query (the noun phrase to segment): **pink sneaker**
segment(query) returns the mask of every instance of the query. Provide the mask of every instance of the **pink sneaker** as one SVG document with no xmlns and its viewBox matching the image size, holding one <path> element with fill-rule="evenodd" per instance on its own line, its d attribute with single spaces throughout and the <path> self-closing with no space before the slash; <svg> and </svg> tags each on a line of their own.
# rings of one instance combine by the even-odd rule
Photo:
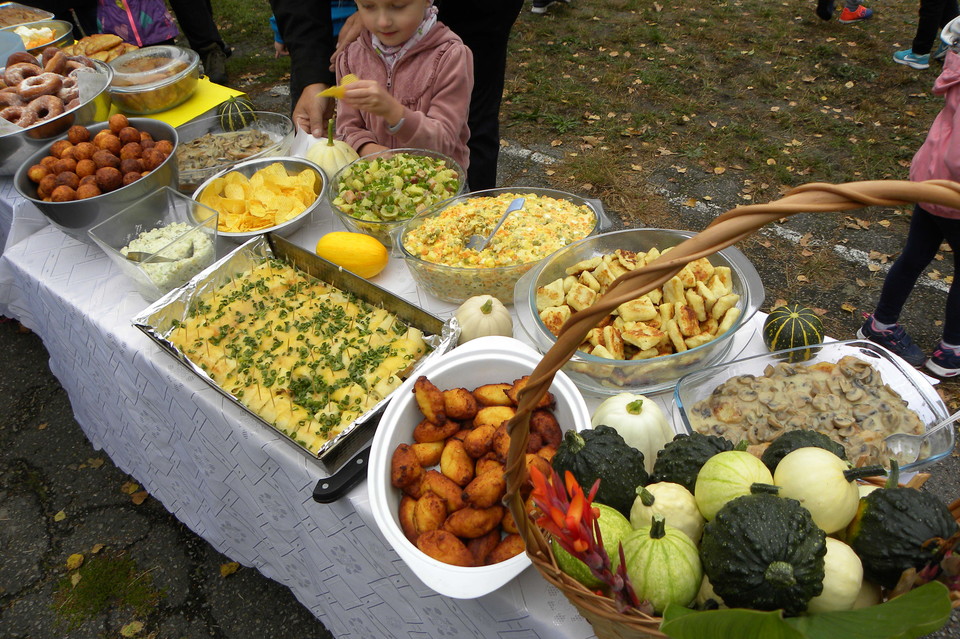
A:
<svg viewBox="0 0 960 639">
<path fill-rule="evenodd" d="M 857 22 L 869 19 L 874 15 L 872 10 L 861 5 L 859 5 L 856 9 L 852 11 L 844 6 L 839 18 L 839 22 L 845 24 Z"/>
</svg>

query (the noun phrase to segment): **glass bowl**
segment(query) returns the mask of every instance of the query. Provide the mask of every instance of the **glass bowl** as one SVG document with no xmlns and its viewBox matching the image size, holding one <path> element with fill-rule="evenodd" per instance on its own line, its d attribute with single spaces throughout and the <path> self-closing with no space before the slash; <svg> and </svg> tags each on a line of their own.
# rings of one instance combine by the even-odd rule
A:
<svg viewBox="0 0 960 639">
<path fill-rule="evenodd" d="M 798 364 L 789 364 L 789 357 L 809 347 L 800 347 L 739 359 L 693 372 L 680 379 L 674 391 L 674 398 L 680 418 L 678 425 L 686 432 L 691 432 L 699 421 L 697 404 L 707 398 L 724 382 L 741 376 L 760 377 L 771 367 L 780 364 L 789 367 L 835 364 L 848 354 L 870 364 L 880 375 L 881 384 L 898 393 L 909 409 L 916 413 L 925 431 L 949 414 L 946 407 L 934 388 L 920 372 L 908 366 L 900 358 L 874 343 L 863 340 L 827 341 L 816 347 L 810 359 Z M 917 461 L 901 466 L 904 471 L 919 471 L 954 451 L 954 428 L 944 428 L 928 439 L 929 446 L 923 450 Z M 766 427 L 762 426 L 752 433 L 741 434 L 729 428 L 722 435 L 736 443 L 745 436 L 750 443 L 767 439 Z M 851 383 L 853 387 L 869 390 L 870 386 L 866 371 Z M 816 418 L 804 413 L 801 418 L 803 428 L 813 428 L 817 422 Z M 868 411 L 876 409 L 881 402 L 868 396 L 861 403 Z M 835 434 L 843 432 L 832 425 L 823 433 L 843 443 Z M 759 411 L 767 411 L 761 404 L 762 400 L 752 404 Z M 708 408 L 701 405 L 698 410 L 705 414 Z M 809 391 L 804 391 L 804 396 L 813 397 Z M 781 420 L 787 419 L 788 415 L 780 415 Z M 784 428 L 795 427 L 788 422 Z M 741 412 L 753 412 L 750 407 Z M 737 423 L 745 423 L 749 416 Z M 711 430 L 708 434 L 720 434 Z"/>
<path fill-rule="evenodd" d="M 327 197 L 331 208 L 348 230 L 367 234 L 376 238 L 388 248 L 394 247 L 399 235 L 407 221 L 433 205 L 463 192 L 466 185 L 466 173 L 458 163 L 444 154 L 423 149 L 399 148 L 366 155 L 339 170 L 331 179 Z M 429 176 L 415 174 L 410 167 L 398 172 L 390 159 L 397 154 L 429 159 L 443 163 L 448 171 L 447 180 L 428 189 L 418 186 L 421 180 L 429 180 Z M 345 202 L 348 197 L 354 197 L 353 203 Z"/>
<path fill-rule="evenodd" d="M 91 238 L 124 273 L 135 282 L 140 293 L 148 301 L 154 301 L 169 291 L 186 283 L 195 275 L 216 261 L 217 212 L 167 186 L 155 191 L 87 231 Z M 137 263 L 125 257 L 129 250 L 151 253 Z"/>
<path fill-rule="evenodd" d="M 142 48 L 119 56 L 109 63 L 114 70 L 114 76 L 109 89 L 111 99 L 118 109 L 128 114 L 147 115 L 169 110 L 190 98 L 196 89 L 200 74 L 200 56 L 194 50 L 170 45 L 156 45 Z"/>
<path fill-rule="evenodd" d="M 269 112 L 252 112 L 253 120 L 247 125 L 235 131 L 225 131 L 221 125 L 221 117 L 215 116 L 194 120 L 177 127 L 180 144 L 177 149 L 179 172 L 179 190 L 186 194 L 193 193 L 199 185 L 214 175 L 243 161 L 264 157 L 285 155 L 290 148 L 294 133 L 294 127 L 291 119 L 285 115 Z M 220 151 L 206 162 L 191 143 L 207 135 L 214 136 Z M 250 132 L 261 132 L 270 137 L 271 143 L 264 146 L 253 145 L 249 139 Z"/>
<path fill-rule="evenodd" d="M 584 392 L 600 395 L 609 395 L 627 391 L 645 394 L 651 394 L 671 389 L 683 375 L 721 361 L 729 352 L 738 332 L 751 325 L 750 321 L 763 301 L 765 294 L 759 274 L 744 254 L 734 247 L 729 247 L 711 256 L 709 260 L 714 267 L 725 266 L 731 269 L 733 292 L 740 296 L 735 306 L 740 309 L 739 316 L 728 330 L 710 341 L 681 352 L 644 359 L 608 359 L 579 351 L 562 367 Z M 696 234 L 691 231 L 646 228 L 605 233 L 582 240 L 556 252 L 518 280 L 514 294 L 516 310 L 520 326 L 539 350 L 544 353 L 554 345 L 556 338 L 541 319 L 537 307 L 537 290 L 567 275 L 566 269 L 582 261 L 622 249 L 635 252 L 646 252 L 653 248 L 662 250 L 676 245 Z"/>
<path fill-rule="evenodd" d="M 54 19 L 46 19 L 2 28 L 3 31 L 15 32 L 20 37 L 26 47 L 27 41 L 22 39 L 25 37 L 19 34 L 16 30 L 31 29 L 50 29 L 52 33 L 52 38 L 44 43 L 26 49 L 28 53 L 37 56 L 47 47 L 51 46 L 60 47 L 64 46 L 73 42 L 73 23 L 64 20 Z"/>
<path fill-rule="evenodd" d="M 14 26 L 39 21 L 53 19 L 55 15 L 48 11 L 15 2 L 4 2 L 0 4 L 0 27 Z"/>
<path fill-rule="evenodd" d="M 407 223 L 402 230 L 398 247 L 414 279 L 420 287 L 441 300 L 459 303 L 474 295 L 489 294 L 506 304 L 513 304 L 516 281 L 553 251 L 597 232 L 602 215 L 588 200 L 573 194 L 542 188 L 517 187 L 493 189 L 462 194 L 441 202 Z M 487 237 L 512 200 L 518 197 L 526 198 L 523 209 L 511 213 L 488 247 L 480 254 L 464 248 L 469 236 L 476 234 Z M 441 258 L 464 266 L 437 263 Z M 480 263 L 476 266 L 464 265 L 475 260 Z M 560 211 L 558 202 L 569 210 Z M 548 227 L 553 229 L 547 243 Z"/>
<path fill-rule="evenodd" d="M 289 176 L 297 174 L 304 170 L 310 170 L 316 174 L 316 196 L 312 203 L 294 217 L 281 223 L 247 231 L 223 231 L 228 215 L 222 210 L 219 221 L 219 236 L 235 242 L 242 243 L 255 236 L 266 233 L 272 233 L 286 237 L 293 233 L 305 224 L 322 202 L 325 185 L 323 170 L 311 161 L 297 157 L 261 157 L 233 165 L 213 175 L 199 186 L 192 196 L 196 200 L 202 202 L 203 194 L 215 181 L 233 172 L 238 172 L 249 179 L 258 171 L 276 163 L 281 164 Z"/>
</svg>

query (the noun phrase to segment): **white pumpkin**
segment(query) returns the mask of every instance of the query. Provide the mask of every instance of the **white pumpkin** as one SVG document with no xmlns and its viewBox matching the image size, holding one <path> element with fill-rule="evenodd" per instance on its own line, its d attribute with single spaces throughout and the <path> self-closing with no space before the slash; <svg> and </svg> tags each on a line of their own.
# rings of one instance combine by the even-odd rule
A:
<svg viewBox="0 0 960 639">
<path fill-rule="evenodd" d="M 826 554 L 824 558 L 824 570 L 823 589 L 820 595 L 814 597 L 808 602 L 807 613 L 852 610 L 860 595 L 863 575 L 862 562 L 850 546 L 832 537 L 826 537 Z"/>
<path fill-rule="evenodd" d="M 513 337 L 513 323 L 509 310 L 496 298 L 489 295 L 482 295 L 469 298 L 455 311 L 455 316 L 461 328 L 459 343 L 463 343 L 479 337 L 488 335 Z"/>
<path fill-rule="evenodd" d="M 705 522 L 698 508 L 694 496 L 684 486 L 670 482 L 659 482 L 637 488 L 637 495 L 630 513 L 630 522 L 635 529 L 651 525 L 652 517 L 658 514 L 664 517 L 667 526 L 672 526 L 682 531 L 695 543 L 699 542 Z"/>
<path fill-rule="evenodd" d="M 601 403 L 593 414 L 591 422 L 593 428 L 604 425 L 614 428 L 623 438 L 628 445 L 640 451 L 644 456 L 644 465 L 647 472 L 652 473 L 657 454 L 669 442 L 674 438 L 675 434 L 663 412 L 656 402 L 639 394 L 624 392 L 608 398 Z"/>
<path fill-rule="evenodd" d="M 334 128 L 334 121 L 332 117 L 328 121 L 328 135 L 327 139 L 316 142 L 307 151 L 306 158 L 322 168 L 328 180 L 332 180 L 337 171 L 359 158 L 358 153 L 347 143 L 333 138 Z"/>
</svg>

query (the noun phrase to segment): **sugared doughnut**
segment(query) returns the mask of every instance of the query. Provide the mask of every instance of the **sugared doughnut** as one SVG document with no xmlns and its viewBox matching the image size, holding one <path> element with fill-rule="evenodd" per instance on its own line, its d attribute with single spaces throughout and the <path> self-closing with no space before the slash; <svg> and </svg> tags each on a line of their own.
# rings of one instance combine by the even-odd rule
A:
<svg viewBox="0 0 960 639">
<path fill-rule="evenodd" d="M 35 113 L 27 109 L 27 106 L 9 106 L 0 110 L 0 117 L 16 125 L 24 128 L 36 123 L 37 117 Z"/>
<path fill-rule="evenodd" d="M 54 96 L 62 89 L 63 80 L 62 76 L 51 72 L 45 72 L 38 75 L 26 78 L 18 85 L 18 92 L 25 100 L 29 102 L 38 97 L 43 96 Z"/>
<path fill-rule="evenodd" d="M 38 121 L 43 121 L 61 114 L 64 112 L 65 108 L 62 100 L 53 95 L 41 95 L 28 103 L 24 108 L 35 113 Z"/>
<path fill-rule="evenodd" d="M 67 66 L 68 62 L 66 55 L 61 51 L 58 50 L 45 62 L 43 68 L 45 72 L 55 73 L 59 75 L 67 74 L 68 70 Z"/>
<path fill-rule="evenodd" d="M 0 106 L 4 107 L 11 106 L 22 106 L 26 103 L 23 99 L 17 92 L 15 88 L 7 88 L 0 91 Z"/>
<path fill-rule="evenodd" d="M 68 63 L 67 65 L 68 69 L 75 70 L 81 68 L 85 68 L 96 69 L 96 65 L 91 59 L 84 56 L 67 56 Z"/>
<path fill-rule="evenodd" d="M 18 63 L 29 63 L 37 66 L 41 66 L 39 61 L 32 55 L 24 51 L 19 51 L 9 55 L 4 66 L 9 67 Z"/>
<path fill-rule="evenodd" d="M 40 58 L 40 65 L 45 66 L 57 53 L 64 54 L 58 47 L 52 45 L 44 48 L 41 53 Z"/>
<path fill-rule="evenodd" d="M 42 68 L 35 64 L 21 62 L 6 67 L 4 71 L 3 78 L 6 84 L 11 87 L 17 86 L 26 78 L 36 76 L 43 72 Z"/>
<path fill-rule="evenodd" d="M 70 102 L 71 100 L 79 98 L 79 87 L 76 78 L 71 76 L 67 76 L 62 79 L 62 85 L 60 89 L 57 93 L 57 96 L 66 103 Z"/>
</svg>

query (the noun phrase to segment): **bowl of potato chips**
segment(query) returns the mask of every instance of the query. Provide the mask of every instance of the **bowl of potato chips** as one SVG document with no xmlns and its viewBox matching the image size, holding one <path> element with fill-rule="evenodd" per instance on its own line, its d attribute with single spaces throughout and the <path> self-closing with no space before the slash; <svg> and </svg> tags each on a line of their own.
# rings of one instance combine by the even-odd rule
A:
<svg viewBox="0 0 960 639">
<path fill-rule="evenodd" d="M 325 185 L 322 169 L 310 160 L 294 157 L 263 157 L 236 164 L 214 175 L 200 185 L 192 198 L 218 212 L 218 235 L 241 243 L 254 236 L 268 232 L 283 236 L 289 236 L 307 222 L 313 212 L 321 204 Z"/>
<path fill-rule="evenodd" d="M 754 329 L 751 320 L 764 299 L 764 288 L 760 276 L 745 255 L 732 246 L 706 258 L 696 259 L 660 287 L 621 305 L 590 331 L 577 352 L 562 368 L 583 391 L 601 396 L 622 392 L 655 393 L 674 388 L 679 378 L 692 371 L 721 362 L 731 354 L 736 334 Z M 643 228 L 595 235 L 559 250 L 518 279 L 513 298 L 521 327 L 542 353 L 552 347 L 562 326 L 574 312 L 590 307 L 618 276 L 643 266 L 696 233 L 689 231 Z"/>
</svg>

